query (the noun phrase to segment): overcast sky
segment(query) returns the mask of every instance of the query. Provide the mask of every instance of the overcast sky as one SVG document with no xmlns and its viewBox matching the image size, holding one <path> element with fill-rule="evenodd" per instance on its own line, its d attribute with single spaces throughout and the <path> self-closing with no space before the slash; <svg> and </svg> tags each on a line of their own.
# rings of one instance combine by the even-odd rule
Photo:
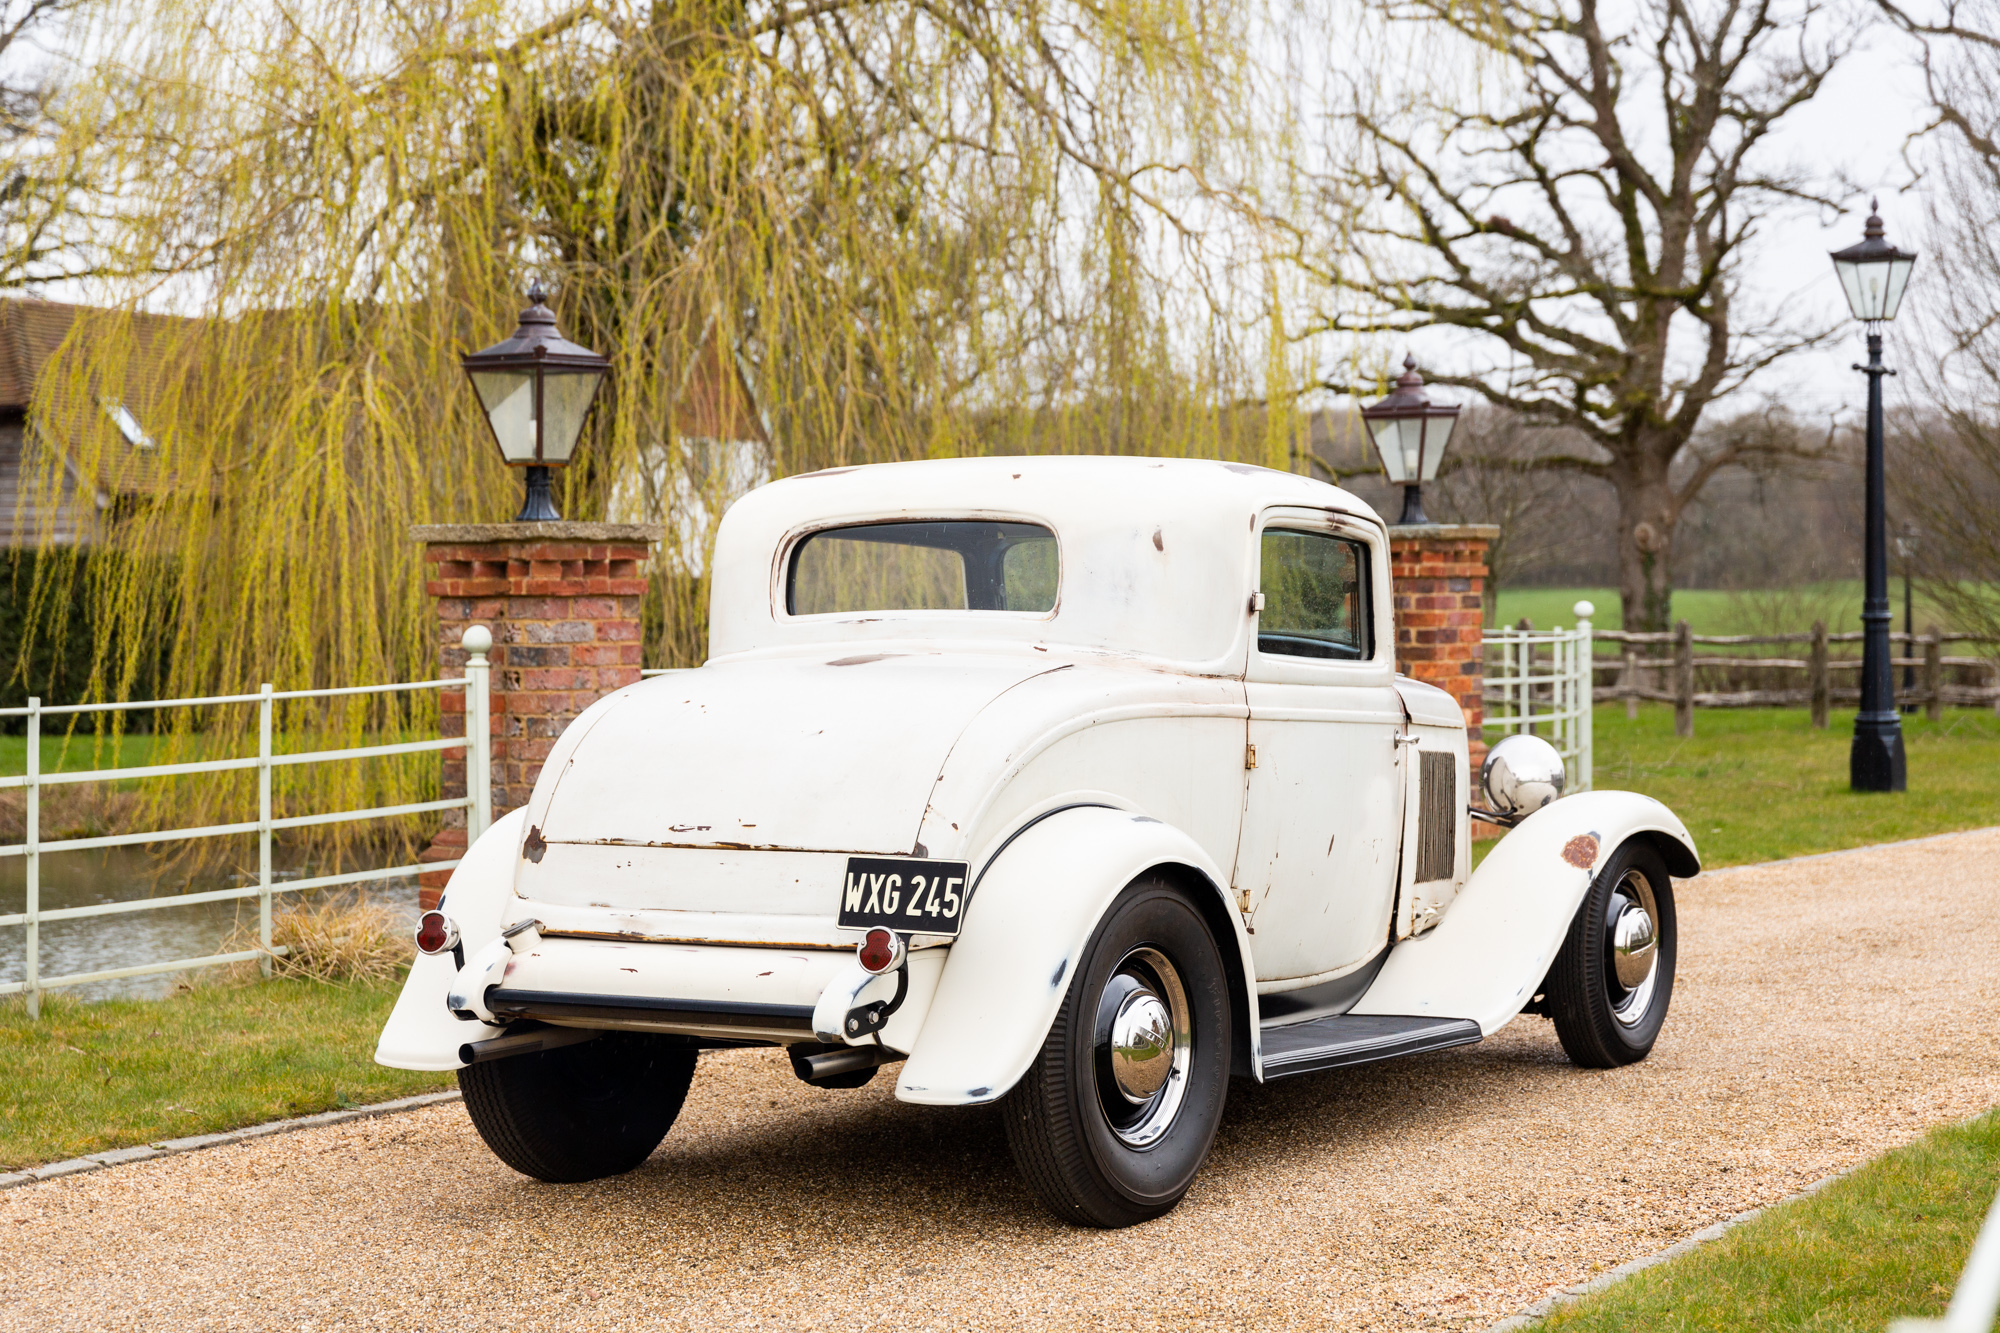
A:
<svg viewBox="0 0 2000 1333">
<path fill-rule="evenodd" d="M 1817 98 L 1791 115 L 1775 140 L 1802 165 L 1815 166 L 1831 175 L 1838 170 L 1864 186 L 1852 212 L 1838 218 L 1773 220 L 1748 272 L 1751 289 L 1759 299 L 1783 303 L 1811 317 L 1846 316 L 1846 308 L 1828 258 L 1829 252 L 1861 240 L 1868 189 L 1879 189 L 1888 239 L 1921 254 L 1903 308 L 1906 312 L 1926 298 L 1922 195 L 1909 188 L 1911 174 L 1902 157 L 1906 137 L 1927 123 L 1922 74 L 1913 66 L 1911 48 L 1893 34 L 1878 29 L 1868 46 L 1837 67 Z M 1861 327 L 1848 317 L 1849 335 L 1823 349 L 1802 353 L 1771 375 L 1764 392 L 1809 414 L 1862 406 L 1865 380 L 1850 367 L 1865 356 Z M 1891 324 L 1887 332 L 1885 358 L 1892 367 L 1907 362 L 1907 325 Z"/>
</svg>

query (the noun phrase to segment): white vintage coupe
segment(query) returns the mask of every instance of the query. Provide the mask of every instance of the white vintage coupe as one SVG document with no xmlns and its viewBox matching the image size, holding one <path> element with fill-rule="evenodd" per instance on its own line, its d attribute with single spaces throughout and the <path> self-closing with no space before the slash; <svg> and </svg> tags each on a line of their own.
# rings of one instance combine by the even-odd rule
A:
<svg viewBox="0 0 2000 1333">
<path fill-rule="evenodd" d="M 1110 1228 L 1156 1218 L 1180 1201 L 1211 1147 L 1232 1075 L 1267 1080 L 1480 1041 L 1526 1009 L 1546 1014 L 1574 1062 L 1611 1068 L 1646 1056 L 1668 1011 L 1677 948 L 1671 877 L 1697 874 L 1698 854 L 1682 823 L 1658 801 L 1625 792 L 1560 794 L 1562 767 L 1545 741 L 1509 737 L 1485 764 L 1486 801 L 1511 830 L 1470 874 L 1467 730 L 1451 696 L 1395 674 L 1388 531 L 1369 507 L 1342 490 L 1290 474 L 1214 461 L 1023 456 L 824 470 L 756 489 L 727 512 L 712 557 L 711 660 L 607 695 L 564 732 L 525 807 L 499 820 L 469 851 L 418 932 L 419 953 L 376 1055 L 403 1069 L 457 1069 L 472 1123 L 503 1162 L 543 1181 L 576 1182 L 631 1170 L 655 1150 L 680 1110 L 702 1048 L 780 1044 L 800 1078 L 821 1087 L 858 1087 L 889 1066 L 899 1100 L 947 1106 L 997 1102 L 1022 1175 L 1059 1217 Z"/>
</svg>

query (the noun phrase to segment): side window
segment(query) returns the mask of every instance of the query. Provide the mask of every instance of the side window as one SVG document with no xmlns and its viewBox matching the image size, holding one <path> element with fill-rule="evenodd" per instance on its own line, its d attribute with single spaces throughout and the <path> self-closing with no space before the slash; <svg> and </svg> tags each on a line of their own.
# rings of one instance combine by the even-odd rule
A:
<svg viewBox="0 0 2000 1333">
<path fill-rule="evenodd" d="M 1312 531 L 1272 528 L 1263 533 L 1261 548 L 1261 590 L 1266 600 L 1258 622 L 1258 649 L 1264 653 L 1339 660 L 1364 660 L 1372 656 L 1368 594 L 1367 548 L 1360 542 Z"/>
</svg>

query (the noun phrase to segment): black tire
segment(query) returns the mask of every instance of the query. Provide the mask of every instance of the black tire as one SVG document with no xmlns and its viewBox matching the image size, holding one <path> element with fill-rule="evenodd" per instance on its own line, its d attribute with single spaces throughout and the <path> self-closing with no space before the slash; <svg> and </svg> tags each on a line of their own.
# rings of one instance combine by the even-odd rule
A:
<svg viewBox="0 0 2000 1333">
<path fill-rule="evenodd" d="M 1128 886 L 1104 916 L 1082 956 L 1051 1029 L 1028 1072 L 1000 1103 L 1010 1148 L 1027 1183 L 1056 1216 L 1075 1223 L 1111 1229 L 1163 1216 L 1183 1198 L 1209 1151 L 1222 1115 L 1231 1064 L 1231 993 L 1221 952 L 1201 913 L 1182 889 L 1149 875 Z M 1106 1019 L 1168 1011 L 1176 1034 L 1185 1020 L 1185 1060 L 1179 1040 L 1168 1040 L 1169 1064 L 1152 1055 L 1113 1066 Z M 1172 1070 L 1142 1102 L 1118 1080 L 1147 1084 Z M 1163 1049 L 1128 1045 L 1127 1053 Z M 1174 1010 L 1175 981 L 1183 1004 Z"/>
<path fill-rule="evenodd" d="M 524 1174 L 551 1183 L 575 1183 L 621 1174 L 641 1164 L 661 1142 L 682 1107 L 696 1064 L 697 1050 L 670 1037 L 618 1031 L 588 1042 L 468 1066 L 457 1071 L 466 1109 L 484 1142 L 503 1162 Z"/>
<path fill-rule="evenodd" d="M 1677 928 L 1671 881 L 1662 857 L 1652 843 L 1634 838 L 1621 846 L 1598 875 L 1577 912 L 1545 984 L 1547 1007 L 1563 1049 L 1574 1063 L 1587 1068 L 1614 1068 L 1644 1059 L 1654 1046 L 1670 1006 L 1677 952 Z M 1613 938 L 1623 914 L 1643 909 L 1651 920 L 1655 945 L 1647 980 L 1638 982 L 1636 955 L 1628 954 L 1622 979 Z"/>
</svg>

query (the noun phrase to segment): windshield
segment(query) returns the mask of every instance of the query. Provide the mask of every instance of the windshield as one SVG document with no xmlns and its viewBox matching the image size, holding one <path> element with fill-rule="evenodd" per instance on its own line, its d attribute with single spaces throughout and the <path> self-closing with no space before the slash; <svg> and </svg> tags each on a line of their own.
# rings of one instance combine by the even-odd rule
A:
<svg viewBox="0 0 2000 1333">
<path fill-rule="evenodd" d="M 1056 541 L 1050 529 L 1034 524 L 965 520 L 867 524 L 826 530 L 807 536 L 793 551 L 787 580 L 787 610 L 792 615 L 921 610 L 1013 611 L 1046 614 L 1055 608 L 1059 572 Z"/>
</svg>

